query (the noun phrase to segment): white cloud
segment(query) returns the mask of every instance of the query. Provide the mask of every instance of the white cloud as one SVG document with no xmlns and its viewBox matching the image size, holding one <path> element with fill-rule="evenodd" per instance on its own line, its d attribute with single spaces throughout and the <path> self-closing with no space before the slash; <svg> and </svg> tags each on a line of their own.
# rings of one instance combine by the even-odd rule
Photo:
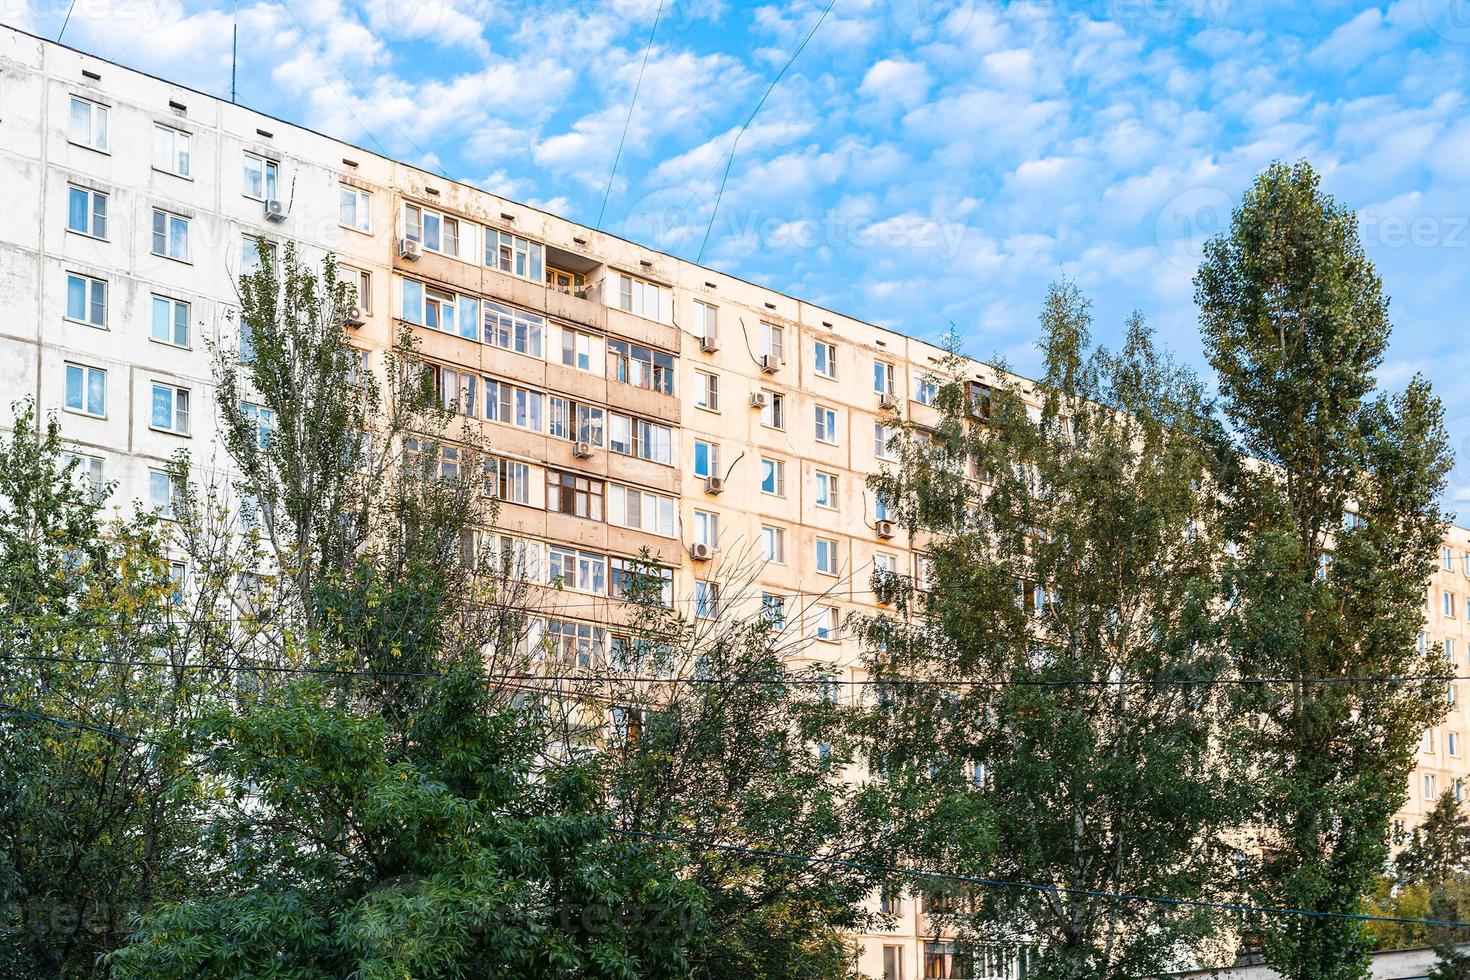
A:
<svg viewBox="0 0 1470 980">
<path fill-rule="evenodd" d="M 911 107 L 922 101 L 932 82 L 928 69 L 920 63 L 898 59 L 884 59 L 877 62 L 867 71 L 859 88 L 860 93 L 880 103 Z"/>
</svg>

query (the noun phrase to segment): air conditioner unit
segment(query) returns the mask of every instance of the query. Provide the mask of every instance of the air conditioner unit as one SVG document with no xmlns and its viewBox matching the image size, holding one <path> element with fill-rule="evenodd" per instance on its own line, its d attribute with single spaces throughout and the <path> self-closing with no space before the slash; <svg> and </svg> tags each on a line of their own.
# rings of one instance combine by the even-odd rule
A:
<svg viewBox="0 0 1470 980">
<path fill-rule="evenodd" d="M 896 396 L 893 392 L 879 393 L 878 402 L 880 410 L 890 411 L 898 409 L 898 401 Z"/>
<path fill-rule="evenodd" d="M 276 199 L 266 199 L 264 202 L 264 216 L 268 221 L 282 222 L 287 218 L 287 214 L 284 204 Z"/>
<path fill-rule="evenodd" d="M 417 261 L 421 256 L 422 252 L 421 243 L 416 240 L 405 238 L 399 239 L 398 252 L 400 258 L 409 261 Z"/>
<path fill-rule="evenodd" d="M 724 487 L 724 478 L 717 476 L 710 476 L 705 478 L 704 485 L 705 492 L 712 495 L 716 495 L 722 492 Z"/>
<path fill-rule="evenodd" d="M 583 459 L 590 459 L 593 455 L 593 450 L 589 441 L 576 441 L 574 444 L 574 456 Z"/>
<path fill-rule="evenodd" d="M 344 320 L 347 327 L 355 329 L 360 328 L 364 325 L 364 321 L 362 312 L 360 308 L 355 306 L 350 306 L 345 308 L 344 313 Z"/>
<path fill-rule="evenodd" d="M 713 353 L 718 351 L 720 347 L 718 336 L 712 333 L 708 333 L 701 337 L 699 343 L 701 351 L 705 353 Z"/>
<path fill-rule="evenodd" d="M 702 542 L 695 542 L 689 546 L 689 553 L 692 560 L 697 561 L 707 561 L 711 559 L 713 555 L 713 549 L 709 544 Z"/>
<path fill-rule="evenodd" d="M 893 522 L 888 520 L 878 520 L 875 528 L 878 538 L 889 539 L 895 537 L 895 526 Z"/>
<path fill-rule="evenodd" d="M 760 356 L 759 361 L 759 365 L 762 372 L 770 374 L 775 372 L 781 367 L 781 362 L 779 358 L 772 354 L 765 354 Z"/>
<path fill-rule="evenodd" d="M 758 391 L 750 394 L 750 407 L 757 409 L 766 409 L 769 399 L 767 393 Z"/>
</svg>

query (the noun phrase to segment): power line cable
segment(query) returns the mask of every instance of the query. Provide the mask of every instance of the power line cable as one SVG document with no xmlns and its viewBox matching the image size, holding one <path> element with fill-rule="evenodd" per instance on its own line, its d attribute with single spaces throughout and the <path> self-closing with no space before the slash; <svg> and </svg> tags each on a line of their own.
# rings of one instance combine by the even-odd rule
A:
<svg viewBox="0 0 1470 980">
<path fill-rule="evenodd" d="M 616 172 L 631 121 L 644 74 L 646 69 L 657 28 L 661 15 L 664 0 L 660 0 L 649 36 L 624 125 L 610 173 L 595 228 L 600 230 Z"/>
<path fill-rule="evenodd" d="M 492 682 L 533 682 L 601 684 L 689 684 L 723 686 L 761 686 L 887 688 L 1070 688 L 1271 686 L 1285 684 L 1397 684 L 1470 681 L 1470 675 L 1351 675 L 1305 678 L 1284 676 L 1264 678 L 1130 678 L 1108 679 L 1078 678 L 1012 678 L 1008 679 L 875 677 L 863 678 L 842 678 L 826 676 L 731 677 L 607 674 L 506 673 L 486 678 Z M 414 679 L 436 679 L 454 676 L 444 671 L 379 670 L 202 661 L 175 663 L 171 661 L 97 657 L 83 658 L 54 655 L 0 653 L 0 662 L 30 662 L 93 666 L 148 667 L 170 670 L 204 670 L 324 676 Z"/>
<path fill-rule="evenodd" d="M 1363 922 L 1376 922 L 1470 929 L 1470 921 L 1438 920 L 1353 913 L 1327 912 L 1290 907 L 1261 906 L 1244 903 L 1211 901 L 1202 899 L 1184 899 L 992 878 L 876 864 L 845 859 L 717 843 L 668 834 L 612 828 L 617 834 L 678 844 L 705 850 L 744 854 L 760 858 L 784 860 L 812 865 L 826 865 L 917 879 L 961 883 L 1001 889 L 1029 891 L 1123 902 L 1135 902 L 1276 916 L 1290 916 Z"/>
<path fill-rule="evenodd" d="M 835 5 L 836 0 L 830 0 L 813 26 L 772 81 L 745 122 L 737 132 L 731 146 L 725 169 L 719 186 L 705 234 L 695 260 L 696 264 L 700 262 L 714 224 L 739 141 L 781 79 L 820 27 Z"/>
</svg>

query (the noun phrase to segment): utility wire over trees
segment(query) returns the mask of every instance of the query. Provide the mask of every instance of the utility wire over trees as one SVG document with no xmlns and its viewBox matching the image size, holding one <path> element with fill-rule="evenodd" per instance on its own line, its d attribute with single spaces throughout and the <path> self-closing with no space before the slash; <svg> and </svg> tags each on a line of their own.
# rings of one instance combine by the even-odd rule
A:
<svg viewBox="0 0 1470 980">
<path fill-rule="evenodd" d="M 920 591 L 894 583 L 895 612 L 862 623 L 874 679 L 988 677 L 1004 683 L 963 689 L 881 686 L 867 729 L 866 758 L 907 828 L 901 858 L 970 875 L 1051 885 L 1057 891 L 939 890 L 928 902 L 978 957 L 990 945 L 1029 959 L 1030 975 L 1045 978 L 1153 976 L 1208 946 L 1217 925 L 1206 907 L 1133 907 L 1099 897 L 1100 893 L 1136 893 L 1195 899 L 1222 894 L 1232 886 L 1233 861 L 1223 834 L 1242 817 L 1238 774 L 1218 748 L 1230 705 L 1214 682 L 1231 669 L 1219 646 L 1217 615 L 1225 550 L 1218 474 L 1227 449 L 1200 382 L 1158 349 L 1139 317 L 1132 318 L 1117 352 L 1093 347 L 1090 305 L 1072 283 L 1053 285 L 1041 313 L 1044 374 L 1031 391 L 997 371 L 997 381 L 982 385 L 964 359 L 952 355 L 943 369 L 934 426 L 905 425 L 897 443 L 898 462 L 870 482 L 928 549 L 930 572 Z M 1199 681 L 1198 685 L 1129 685 L 1134 680 Z"/>
<path fill-rule="evenodd" d="M 1329 912 L 1355 911 L 1388 857 L 1390 818 L 1403 805 L 1421 734 L 1445 713 L 1445 685 L 1432 682 L 1364 687 L 1314 684 L 1304 679 L 1339 674 L 1429 674 L 1444 662 L 1437 645 L 1419 650 L 1425 591 L 1445 525 L 1438 503 L 1450 464 L 1441 405 L 1418 375 L 1398 394 L 1374 394 L 1391 329 L 1381 281 L 1363 252 L 1353 212 L 1320 191 L 1318 174 L 1306 162 L 1269 167 L 1247 192 L 1226 233 L 1208 243 L 1195 283 L 1206 353 L 1219 378 L 1221 405 L 1243 459 L 1226 483 L 1228 536 L 1241 544 L 1227 571 L 1228 610 L 1222 632 L 1230 656 L 1242 676 L 1296 674 L 1304 680 L 1286 692 L 1241 690 L 1234 707 L 1259 723 L 1232 729 L 1233 748 L 1250 767 L 1261 862 L 1251 880 L 1255 901 Z M 1345 980 L 1367 976 L 1368 935 L 1361 926 L 1335 919 L 1263 920 L 1258 935 L 1267 960 L 1289 980 Z"/>
</svg>

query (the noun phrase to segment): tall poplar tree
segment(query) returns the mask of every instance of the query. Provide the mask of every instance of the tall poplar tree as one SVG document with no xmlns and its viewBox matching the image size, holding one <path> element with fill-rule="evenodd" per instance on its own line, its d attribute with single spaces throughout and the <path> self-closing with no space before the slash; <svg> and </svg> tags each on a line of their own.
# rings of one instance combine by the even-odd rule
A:
<svg viewBox="0 0 1470 980">
<path fill-rule="evenodd" d="M 1374 394 L 1391 329 L 1381 281 L 1362 249 L 1353 212 L 1320 191 L 1318 176 L 1306 162 L 1267 168 L 1247 192 L 1228 232 L 1209 242 L 1195 282 L 1206 353 L 1217 374 L 1225 413 L 1243 454 L 1259 463 L 1240 467 L 1229 489 L 1231 534 L 1242 546 L 1230 576 L 1233 601 L 1225 632 L 1239 670 L 1247 676 L 1286 676 L 1292 684 L 1245 689 L 1237 706 L 1259 719 L 1259 727 L 1239 729 L 1237 746 L 1254 772 L 1261 834 L 1260 865 L 1252 885 L 1256 903 L 1327 913 L 1353 913 L 1386 859 L 1391 817 L 1402 804 L 1421 732 L 1444 712 L 1444 683 L 1319 683 L 1309 678 L 1446 674 L 1440 654 L 1419 648 L 1425 590 L 1445 521 L 1437 504 L 1450 463 L 1440 403 L 1417 375 L 1399 394 Z M 1367 932 L 1357 923 L 1332 917 L 1264 917 L 1257 925 L 1267 960 L 1290 980 L 1345 980 L 1366 975 Z"/>
<path fill-rule="evenodd" d="M 913 828 L 897 856 L 927 868 L 1057 889 L 997 888 L 926 896 L 931 918 L 958 931 L 971 956 L 1028 956 L 1031 977 L 1046 978 L 1157 976 L 1211 938 L 1214 923 L 1203 909 L 1113 900 L 1099 892 L 1202 898 L 1220 887 L 1231 867 L 1219 833 L 1236 819 L 1230 771 L 1214 748 L 1220 716 L 1214 679 L 1223 667 L 1214 632 L 1223 544 L 1215 475 L 1223 443 L 1200 382 L 1158 350 L 1140 318 L 1129 320 L 1124 345 L 1115 352 L 1092 346 L 1090 306 L 1073 284 L 1051 288 L 1041 316 L 1045 375 L 1033 386 L 1004 374 L 983 384 L 960 357 L 951 358 L 931 425 L 909 424 L 898 448 L 900 462 L 872 484 L 927 547 L 931 570 L 917 593 L 889 586 L 895 613 L 866 623 L 871 673 L 882 681 L 873 715 L 871 764 L 891 792 L 896 819 Z M 928 686 L 906 683 L 914 678 L 953 682 Z"/>
</svg>

